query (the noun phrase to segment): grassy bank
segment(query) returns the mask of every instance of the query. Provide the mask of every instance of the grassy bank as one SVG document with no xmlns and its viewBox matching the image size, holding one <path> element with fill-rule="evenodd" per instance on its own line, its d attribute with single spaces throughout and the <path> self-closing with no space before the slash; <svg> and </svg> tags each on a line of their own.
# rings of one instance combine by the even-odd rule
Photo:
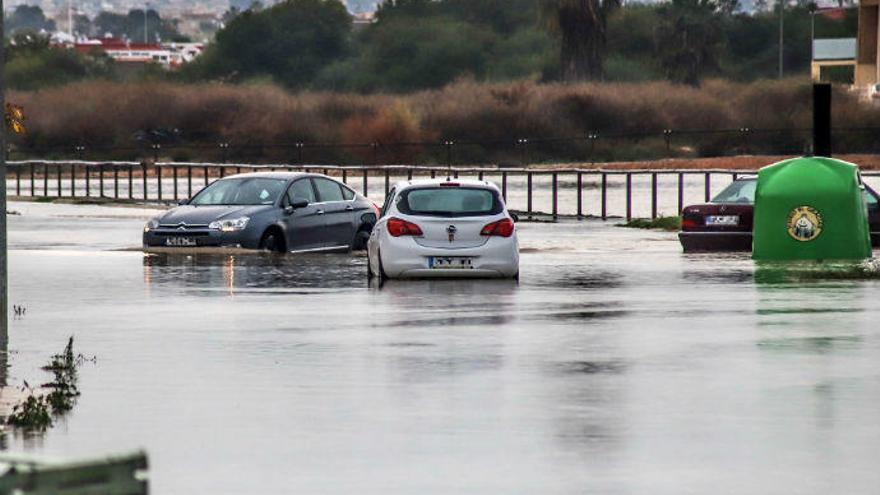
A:
<svg viewBox="0 0 880 495">
<path fill-rule="evenodd" d="M 415 144 L 394 147 L 389 144 L 454 141 L 453 160 L 460 163 L 530 163 L 576 161 L 631 161 L 671 157 L 688 158 L 734 154 L 801 153 L 809 134 L 799 130 L 811 126 L 811 90 L 807 80 L 793 79 L 744 84 L 711 80 L 699 88 L 673 85 L 666 82 L 568 85 L 525 82 L 498 84 L 460 82 L 441 89 L 404 95 L 364 95 L 325 93 L 289 93 L 275 86 L 188 85 L 168 83 L 140 83 L 84 82 L 36 92 L 13 92 L 8 99 L 25 107 L 29 134 L 13 139 L 20 156 L 28 152 L 49 154 L 52 147 L 68 152 L 73 144 L 82 143 L 103 158 L 131 158 L 144 143 L 134 138 L 139 131 L 161 130 L 175 136 L 162 153 L 164 158 L 182 161 L 199 158 L 218 152 L 179 144 L 231 142 L 228 159 L 294 161 L 295 150 L 266 146 L 273 143 L 383 143 L 378 150 L 365 146 L 345 148 L 330 146 L 308 148 L 303 160 L 313 163 L 415 163 L 444 163 L 448 153 L 444 147 Z M 880 127 L 880 109 L 860 103 L 851 95 L 840 90 L 835 96 L 834 121 L 850 127 Z M 852 149 L 875 142 L 871 133 L 842 137 L 840 143 Z M 737 133 L 740 127 L 783 130 L 770 133 Z M 526 148 L 516 145 L 517 138 L 532 137 Z M 657 131 L 676 129 L 668 141 Z M 591 143 L 585 136 L 596 132 L 601 138 Z M 534 138 L 568 138 L 560 140 L 542 140 Z M 691 133 L 686 130 L 720 131 Z"/>
</svg>

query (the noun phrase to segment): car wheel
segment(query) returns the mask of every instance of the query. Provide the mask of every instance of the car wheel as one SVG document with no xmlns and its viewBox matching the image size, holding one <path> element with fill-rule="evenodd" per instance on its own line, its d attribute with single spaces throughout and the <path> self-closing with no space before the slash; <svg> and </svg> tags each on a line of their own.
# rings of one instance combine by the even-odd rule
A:
<svg viewBox="0 0 880 495">
<path fill-rule="evenodd" d="M 369 226 L 362 226 L 356 233 L 352 241 L 351 246 L 351 250 L 358 251 L 366 249 L 370 236 Z"/>
<path fill-rule="evenodd" d="M 273 230 L 265 233 L 260 243 L 260 249 L 272 252 L 283 253 L 285 250 L 284 242 L 277 231 Z"/>
</svg>

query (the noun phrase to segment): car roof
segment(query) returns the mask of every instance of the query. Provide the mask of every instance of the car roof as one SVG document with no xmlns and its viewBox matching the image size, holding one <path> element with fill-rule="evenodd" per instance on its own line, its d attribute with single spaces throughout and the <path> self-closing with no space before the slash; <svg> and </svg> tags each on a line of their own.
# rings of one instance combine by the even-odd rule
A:
<svg viewBox="0 0 880 495">
<path fill-rule="evenodd" d="M 320 174 L 301 172 L 281 172 L 267 171 L 265 172 L 246 172 L 223 177 L 223 179 L 240 178 L 255 178 L 288 179 L 293 179 L 308 176 L 316 176 L 325 177 Z"/>
<path fill-rule="evenodd" d="M 445 183 L 454 183 L 466 187 L 474 187 L 487 189 L 498 190 L 498 187 L 494 183 L 484 180 L 460 178 L 462 179 L 448 178 L 423 179 L 415 179 L 397 182 L 394 187 L 399 191 L 417 187 L 423 187 L 438 186 Z"/>
</svg>

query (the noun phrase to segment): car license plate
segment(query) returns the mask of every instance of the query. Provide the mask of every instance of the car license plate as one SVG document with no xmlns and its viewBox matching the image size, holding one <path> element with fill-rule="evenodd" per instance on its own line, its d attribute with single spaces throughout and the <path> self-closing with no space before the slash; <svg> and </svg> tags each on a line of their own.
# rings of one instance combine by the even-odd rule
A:
<svg viewBox="0 0 880 495">
<path fill-rule="evenodd" d="M 191 237 L 168 237 L 166 240 L 166 246 L 177 247 L 192 247 L 197 246 L 196 239 Z"/>
<path fill-rule="evenodd" d="M 473 269 L 473 259 L 469 257 L 429 257 L 428 262 L 429 269 L 450 269 L 454 270 L 459 269 Z"/>
<path fill-rule="evenodd" d="M 739 224 L 739 216 L 735 215 L 723 215 L 719 216 L 706 216 L 706 226 L 735 226 Z"/>
</svg>

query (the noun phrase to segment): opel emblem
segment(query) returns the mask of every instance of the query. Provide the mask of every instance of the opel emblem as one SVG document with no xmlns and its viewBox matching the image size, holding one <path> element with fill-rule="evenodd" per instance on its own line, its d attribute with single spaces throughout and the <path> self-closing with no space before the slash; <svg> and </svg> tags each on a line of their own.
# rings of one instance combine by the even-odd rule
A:
<svg viewBox="0 0 880 495">
<path fill-rule="evenodd" d="M 449 242 L 453 242 L 455 238 L 455 233 L 457 232 L 457 228 L 453 225 L 449 225 L 446 230 L 448 237 Z"/>
</svg>

